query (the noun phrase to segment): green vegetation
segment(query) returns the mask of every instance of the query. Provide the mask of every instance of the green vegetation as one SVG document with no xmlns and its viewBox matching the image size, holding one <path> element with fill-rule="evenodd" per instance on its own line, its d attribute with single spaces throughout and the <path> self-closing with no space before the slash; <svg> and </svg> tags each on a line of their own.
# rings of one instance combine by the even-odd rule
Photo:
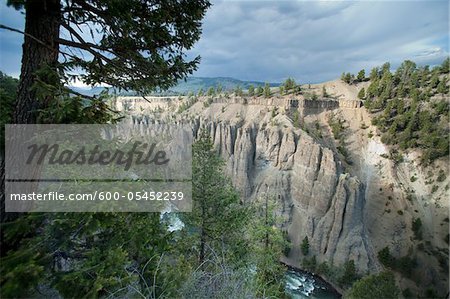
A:
<svg viewBox="0 0 450 299">
<path fill-rule="evenodd" d="M 379 274 L 370 275 L 363 278 L 354 283 L 350 290 L 349 290 L 344 294 L 344 298 L 349 299 L 363 299 L 382 298 L 391 299 L 398 298 L 400 290 L 395 283 L 394 275 L 390 272 L 383 272 Z"/>
<path fill-rule="evenodd" d="M 207 100 L 203 102 L 203 106 L 206 108 L 207 108 L 212 104 L 214 99 L 213 97 L 209 97 L 208 99 L 207 97 Z"/>
<path fill-rule="evenodd" d="M 305 256 L 307 256 L 309 253 L 309 241 L 307 236 L 306 235 L 304 239 L 303 239 L 300 247 L 301 247 L 302 254 Z"/>
<path fill-rule="evenodd" d="M 5 227 L 5 240 L 16 248 L 6 252 L 1 261 L 0 277 L 2 297 L 31 297 L 38 284 L 43 283 L 55 289 L 66 298 L 103 297 L 113 294 L 118 297 L 139 297 L 198 298 L 204 295 L 230 294 L 233 289 L 236 293 L 235 298 L 243 292 L 253 298 L 264 296 L 283 298 L 283 282 L 284 268 L 278 261 L 287 245 L 277 221 L 273 200 L 255 208 L 242 204 L 237 192 L 223 173 L 224 162 L 214 150 L 212 140 L 203 132 L 200 138 L 193 146 L 193 208 L 192 213 L 180 213 L 180 217 L 186 226 L 182 231 L 168 232 L 166 221 L 161 221 L 161 213 L 65 213 L 43 214 L 33 213 L 20 217 L 14 226 Z M 254 264 L 258 269 L 254 276 L 250 269 Z M 228 279 L 210 280 L 211 276 Z M 43 228 L 36 234 L 33 230 L 37 227 Z M 14 240 L 21 240 L 17 245 Z"/>
<path fill-rule="evenodd" d="M 329 96 L 325 87 L 324 85 L 322 88 L 322 97 L 325 98 Z"/>
<path fill-rule="evenodd" d="M 303 269 L 309 271 L 313 273 L 316 272 L 317 264 L 317 260 L 315 255 L 310 258 L 304 257 L 302 265 Z"/>
<path fill-rule="evenodd" d="M 353 260 L 348 260 L 348 261 L 344 263 L 344 272 L 342 276 L 340 277 L 338 282 L 343 286 L 350 286 L 358 277 L 356 272 L 356 268 Z"/>
<path fill-rule="evenodd" d="M 436 180 L 437 182 L 441 182 L 445 181 L 446 177 L 446 175 L 444 171 L 445 170 L 440 169 L 438 175 L 438 176 Z"/>
<path fill-rule="evenodd" d="M 190 96 L 192 97 L 188 97 L 188 98 L 185 102 L 181 103 L 179 107 L 177 112 L 180 113 L 181 113 L 187 110 L 192 106 L 198 101 L 198 98 L 194 96 Z"/>
<path fill-rule="evenodd" d="M 296 111 L 295 109 L 292 115 L 292 118 L 293 124 L 295 128 L 300 128 L 300 114 L 297 108 Z"/>
<path fill-rule="evenodd" d="M 250 96 L 254 96 L 255 94 L 255 89 L 253 85 L 250 85 L 248 88 L 248 95 Z"/>
<path fill-rule="evenodd" d="M 428 66 L 418 68 L 413 61 L 404 61 L 395 72 L 391 74 L 389 62 L 385 64 L 380 68 L 374 68 L 370 74 L 371 83 L 366 92 L 364 106 L 374 114 L 373 124 L 377 126 L 382 133 L 382 142 L 389 144 L 400 150 L 416 148 L 422 151 L 421 163 L 428 164 L 441 157 L 449 155 L 449 101 L 442 98 L 443 95 L 448 93 L 448 58 L 443 64 L 430 70 Z"/>
<path fill-rule="evenodd" d="M 18 85 L 18 80 L 9 76 L 5 74 L 0 71 L 0 104 L 1 102 L 0 109 L 0 156 L 4 151 L 4 143 L 5 141 L 4 136 L 5 124 L 12 123 L 12 115 L 14 102 L 16 98 L 16 94 Z"/>
<path fill-rule="evenodd" d="M 399 258 L 395 258 L 390 252 L 389 247 L 386 247 L 378 252 L 378 260 L 386 267 L 390 269 L 400 273 L 404 276 L 410 278 L 412 275 L 412 273 L 416 266 L 416 262 L 415 258 L 411 258 L 410 255 L 406 255 Z"/>
<path fill-rule="evenodd" d="M 357 80 L 360 82 L 364 81 L 365 79 L 365 70 L 363 69 L 359 71 L 357 76 Z"/>
<path fill-rule="evenodd" d="M 345 138 L 344 134 L 346 128 L 344 124 L 345 124 L 345 120 L 344 120 L 339 116 L 335 114 L 331 113 L 328 117 L 328 124 L 330 127 L 333 134 L 334 138 L 337 142 L 337 146 L 336 147 L 338 151 L 344 158 L 347 164 L 352 164 L 352 162 L 350 158 L 350 155 L 346 147 Z"/>
<path fill-rule="evenodd" d="M 395 263 L 396 262 L 394 257 L 392 256 L 390 252 L 389 247 L 386 247 L 384 248 L 378 252 L 378 259 L 385 267 L 392 268 L 394 267 Z"/>
<path fill-rule="evenodd" d="M 267 83 L 265 83 L 263 93 L 265 98 L 269 98 L 271 95 L 270 85 Z"/>
<path fill-rule="evenodd" d="M 345 120 L 344 120 L 333 113 L 329 115 L 328 119 L 328 123 L 332 131 L 333 135 L 336 140 L 340 140 L 343 138 L 343 134 L 345 130 L 345 128 L 344 123 L 345 125 Z"/>
<path fill-rule="evenodd" d="M 211 97 L 215 95 L 216 93 L 216 91 L 214 87 L 210 87 L 207 92 L 207 96 L 210 96 Z"/>
<path fill-rule="evenodd" d="M 258 96 L 262 96 L 264 92 L 264 90 L 262 86 L 258 86 L 256 90 L 256 95 Z"/>
<path fill-rule="evenodd" d="M 416 239 L 421 240 L 422 238 L 422 222 L 420 218 L 414 218 L 412 222 L 412 228 L 415 238 Z"/>
<path fill-rule="evenodd" d="M 243 91 L 240 85 L 236 86 L 236 87 L 234 92 L 236 96 L 241 97 L 243 96 Z"/>
<path fill-rule="evenodd" d="M 284 83 L 284 85 L 283 85 L 286 91 L 287 92 L 288 92 L 293 89 L 295 88 L 296 84 L 295 80 L 292 78 L 288 78 Z"/>
<path fill-rule="evenodd" d="M 282 231 L 277 228 L 282 221 L 276 214 L 276 210 L 277 204 L 275 199 L 267 196 L 258 203 L 254 209 L 251 225 L 251 240 L 250 244 L 252 255 L 251 261 L 256 265 L 257 269 L 255 278 L 258 286 L 263 287 L 257 293 L 258 297 L 265 296 L 275 298 L 284 298 L 284 276 L 286 269 L 279 261 L 282 255 L 291 245 L 287 237 L 287 233 Z"/>
<path fill-rule="evenodd" d="M 353 83 L 354 79 L 354 75 L 353 75 L 350 73 L 342 73 L 341 78 L 342 81 L 348 84 L 349 84 Z"/>
<path fill-rule="evenodd" d="M 359 91 L 357 96 L 359 97 L 357 98 L 364 100 L 366 95 L 365 94 L 365 89 L 363 88 L 362 87 L 360 91 Z"/>
</svg>

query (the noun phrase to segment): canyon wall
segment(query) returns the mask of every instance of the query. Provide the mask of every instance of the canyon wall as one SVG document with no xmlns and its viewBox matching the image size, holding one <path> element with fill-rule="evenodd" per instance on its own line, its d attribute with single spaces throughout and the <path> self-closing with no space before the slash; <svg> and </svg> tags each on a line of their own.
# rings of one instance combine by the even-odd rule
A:
<svg viewBox="0 0 450 299">
<path fill-rule="evenodd" d="M 318 262 L 326 261 L 340 266 L 349 259 L 353 259 L 361 271 L 375 270 L 376 264 L 372 252 L 370 241 L 366 239 L 363 212 L 365 201 L 363 184 L 355 177 L 343 172 L 341 164 L 335 157 L 331 150 L 323 147 L 302 130 L 291 128 L 267 127 L 252 123 L 241 125 L 198 118 L 190 123 L 195 137 L 202 130 L 208 131 L 216 147 L 226 162 L 226 168 L 236 187 L 241 191 L 243 198 L 248 201 L 258 201 L 268 197 L 275 199 L 284 221 L 281 226 L 287 231 L 292 242 L 292 248 L 287 258 L 288 263 L 299 266 L 301 261 L 300 244 L 303 237 L 308 236 L 312 252 L 316 253 Z M 151 125 L 154 119 L 134 116 L 134 122 L 143 126 Z"/>
<path fill-rule="evenodd" d="M 209 132 L 215 146 L 226 162 L 226 171 L 241 194 L 244 201 L 264 201 L 267 197 L 276 201 L 282 228 L 287 231 L 292 244 L 290 252 L 283 260 L 287 263 L 301 268 L 305 258 L 301 252 L 300 245 L 304 237 L 308 237 L 310 245 L 309 259 L 315 254 L 318 263 L 325 262 L 339 267 L 348 260 L 353 260 L 360 275 L 381 271 L 385 268 L 378 262 L 377 253 L 387 246 L 395 258 L 408 257 L 416 262 L 412 278 L 395 272 L 397 280 L 402 288 L 409 288 L 418 293 L 426 287 L 431 287 L 443 294 L 448 284 L 448 204 L 450 178 L 446 177 L 441 182 L 437 177 L 440 172 L 448 173 L 448 165 L 440 162 L 425 169 L 418 164 L 417 153 L 405 154 L 403 163 L 397 164 L 389 158 L 389 148 L 382 143 L 376 128 L 371 123 L 371 115 L 361 106 L 361 102 L 354 99 L 348 100 L 314 101 L 291 98 L 217 98 L 212 101 L 206 96 L 194 102 L 180 112 L 179 105 L 183 100 L 177 99 L 139 103 L 135 102 L 126 113 L 131 114 L 135 126 L 151 126 L 156 123 L 169 123 L 190 126 L 195 137 L 202 130 Z M 344 121 L 344 142 L 335 140 L 329 122 L 331 114 Z M 415 219 L 422 219 L 423 240 L 416 239 L 411 225 Z M 299 122 L 295 123 L 293 111 L 299 111 Z M 165 109 L 161 109 L 161 103 L 166 103 Z M 345 156 L 338 146 L 344 147 Z"/>
</svg>

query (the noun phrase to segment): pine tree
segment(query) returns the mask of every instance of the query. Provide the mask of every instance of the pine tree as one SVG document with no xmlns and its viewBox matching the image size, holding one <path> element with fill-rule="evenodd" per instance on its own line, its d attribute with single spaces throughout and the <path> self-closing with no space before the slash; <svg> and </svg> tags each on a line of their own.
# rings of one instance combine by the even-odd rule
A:
<svg viewBox="0 0 450 299">
<path fill-rule="evenodd" d="M 264 97 L 269 98 L 271 96 L 271 92 L 270 87 L 268 83 L 265 83 L 264 88 Z"/>
<path fill-rule="evenodd" d="M 384 247 L 383 249 L 379 251 L 377 256 L 379 261 L 386 267 L 392 268 L 393 267 L 395 263 L 395 259 L 391 254 L 389 248 L 390 247 Z"/>
<path fill-rule="evenodd" d="M 255 89 L 253 85 L 250 85 L 248 88 L 248 95 L 250 96 L 254 96 L 255 92 Z"/>
<path fill-rule="evenodd" d="M 438 85 L 437 88 L 437 92 L 443 95 L 448 94 L 448 87 L 445 81 L 446 80 L 441 80 Z"/>
<path fill-rule="evenodd" d="M 217 94 L 221 94 L 223 90 L 223 88 L 221 84 L 218 84 L 217 89 L 216 87 L 216 92 Z"/>
<path fill-rule="evenodd" d="M 348 84 L 350 84 L 352 81 L 352 74 L 350 73 L 346 73 L 344 77 L 344 82 Z"/>
<path fill-rule="evenodd" d="M 350 285 L 357 279 L 356 268 L 353 260 L 348 260 L 348 261 L 344 263 L 344 271 L 343 275 L 339 278 L 339 283 L 342 285 Z"/>
<path fill-rule="evenodd" d="M 252 226 L 252 249 L 253 261 L 256 266 L 256 279 L 260 296 L 275 298 L 283 298 L 284 294 L 284 274 L 286 270 L 279 262 L 284 250 L 289 244 L 279 228 L 281 221 L 276 215 L 277 206 L 275 200 L 266 194 L 265 198 L 260 201 L 255 207 Z"/>
<path fill-rule="evenodd" d="M 370 275 L 365 277 L 358 281 L 354 283 L 352 287 L 345 293 L 344 298 L 351 299 L 369 299 L 376 298 L 397 299 L 399 295 L 400 291 L 395 282 L 394 275 L 390 272 L 382 272 L 382 273 Z"/>
<path fill-rule="evenodd" d="M 365 91 L 364 86 L 358 93 L 358 98 L 363 100 L 364 98 L 365 100 Z"/>
<path fill-rule="evenodd" d="M 215 95 L 215 91 L 214 87 L 210 87 L 207 92 L 207 95 L 210 96 L 214 96 Z"/>
<path fill-rule="evenodd" d="M 450 71 L 450 59 L 448 56 L 443 62 L 440 68 L 440 70 L 441 74 L 445 74 L 448 75 Z"/>
<path fill-rule="evenodd" d="M 302 254 L 305 256 L 307 256 L 309 253 L 309 243 L 308 236 L 305 236 L 304 239 L 303 239 L 300 247 L 301 247 Z"/>
<path fill-rule="evenodd" d="M 379 72 L 378 67 L 376 67 L 372 69 L 370 73 L 370 79 L 372 82 L 376 81 L 379 77 Z"/>
<path fill-rule="evenodd" d="M 326 92 L 326 88 L 324 85 L 322 88 L 322 97 L 324 98 L 328 97 L 327 90 Z"/>
<path fill-rule="evenodd" d="M 439 76 L 437 72 L 435 71 L 432 76 L 430 81 L 430 85 L 429 86 L 434 89 L 435 87 L 436 89 L 439 84 Z"/>
<path fill-rule="evenodd" d="M 237 96 L 241 96 L 243 95 L 243 91 L 241 87 L 239 86 L 241 85 L 237 85 L 235 89 L 235 95 Z"/>
<path fill-rule="evenodd" d="M 227 254 L 233 256 L 245 249 L 243 237 L 244 235 L 243 231 L 248 220 L 249 215 L 245 207 L 241 205 L 237 191 L 232 187 L 230 179 L 225 176 L 223 172 L 224 162 L 214 149 L 212 141 L 205 131 L 200 134 L 200 138 L 193 144 L 193 160 L 192 164 L 193 180 L 192 185 L 193 205 L 192 212 L 183 214 L 183 219 L 189 229 L 194 231 L 191 238 L 193 243 L 189 244 L 190 247 L 194 246 L 198 253 L 197 258 L 199 266 L 203 263 L 213 251 L 221 252 L 224 244 L 229 251 Z"/>
<path fill-rule="evenodd" d="M 288 80 L 287 78 L 283 85 L 286 92 L 287 93 L 295 88 L 296 84 L 295 80 L 294 79 L 289 77 Z"/>
<path fill-rule="evenodd" d="M 201 21 L 210 5 L 209 1 L 179 2 L 130 0 L 125 2 L 117 1 L 68 1 L 54 0 L 30 1 L 12 1 L 8 3 L 18 10 L 24 10 L 26 18 L 22 59 L 23 66 L 18 89 L 17 102 L 14 118 L 14 123 L 35 123 L 38 115 L 31 110 L 46 109 L 58 95 L 54 85 L 67 83 L 68 75 L 75 69 L 80 70 L 77 78 L 87 85 L 108 84 L 117 88 L 143 93 L 152 92 L 156 88 L 167 89 L 197 69 L 200 57 L 187 62 L 185 54 L 201 36 Z M 40 80 L 47 88 L 46 99 L 36 100 L 39 94 L 32 86 Z M 92 42 L 90 36 L 97 30 L 96 42 Z M 3 29 L 16 30 L 3 25 Z M 42 72 L 39 80 L 35 74 Z M 64 29 L 68 34 L 60 34 Z"/>
<path fill-rule="evenodd" d="M 262 86 L 258 86 L 256 91 L 256 95 L 258 96 L 262 96 L 264 92 L 264 90 Z"/>
<path fill-rule="evenodd" d="M 357 76 L 357 80 L 360 82 L 364 81 L 365 79 L 365 70 L 363 69 L 359 71 Z"/>
</svg>

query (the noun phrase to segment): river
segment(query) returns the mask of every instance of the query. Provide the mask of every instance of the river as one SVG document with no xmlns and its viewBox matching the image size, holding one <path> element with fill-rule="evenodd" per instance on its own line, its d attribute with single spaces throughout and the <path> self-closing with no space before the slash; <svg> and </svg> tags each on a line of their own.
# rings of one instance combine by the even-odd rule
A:
<svg viewBox="0 0 450 299">
<path fill-rule="evenodd" d="M 286 293 L 294 299 L 337 299 L 341 297 L 331 286 L 319 278 L 307 272 L 296 269 L 288 266 L 288 269 L 285 275 L 285 287 Z M 161 219 L 168 221 L 168 231 L 177 231 L 183 229 L 184 223 L 179 219 L 177 215 L 166 211 L 161 214 Z"/>
<path fill-rule="evenodd" d="M 306 272 L 289 267 L 285 275 L 285 288 L 286 292 L 291 298 L 296 299 L 337 299 L 342 297 L 327 284 L 319 278 L 307 272 Z"/>
</svg>

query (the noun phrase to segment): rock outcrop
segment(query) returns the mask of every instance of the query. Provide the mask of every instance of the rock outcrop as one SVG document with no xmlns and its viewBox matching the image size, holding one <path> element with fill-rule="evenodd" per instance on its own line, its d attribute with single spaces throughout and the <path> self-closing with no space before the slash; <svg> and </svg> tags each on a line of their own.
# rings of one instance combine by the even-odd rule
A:
<svg viewBox="0 0 450 299">
<path fill-rule="evenodd" d="M 225 160 L 227 170 L 235 185 L 241 192 L 244 199 L 248 201 L 256 201 L 269 197 L 276 200 L 280 213 L 284 218 L 283 228 L 287 231 L 292 242 L 292 248 L 288 257 L 290 263 L 299 266 L 301 261 L 300 246 L 301 241 L 305 236 L 309 237 L 312 252 L 316 255 L 319 262 L 324 261 L 340 266 L 349 259 L 353 259 L 361 271 L 372 270 L 375 266 L 369 241 L 365 239 L 365 230 L 362 211 L 365 203 L 363 184 L 355 177 L 343 172 L 341 164 L 331 150 L 320 145 L 304 131 L 290 127 L 284 128 L 255 123 L 236 124 L 199 118 L 189 122 L 195 137 L 202 130 L 207 130 L 219 152 Z M 146 125 L 150 121 L 136 118 L 135 122 L 141 122 Z"/>
<path fill-rule="evenodd" d="M 187 100 L 182 109 L 178 109 L 182 100 L 164 101 L 165 106 L 157 99 L 150 104 L 130 103 L 128 113 L 136 115 L 135 121 L 150 124 L 154 121 L 190 125 L 195 136 L 202 130 L 208 131 L 216 147 L 226 162 L 226 170 L 245 201 L 257 201 L 273 198 L 278 204 L 278 212 L 283 219 L 282 228 L 288 232 L 292 247 L 284 262 L 299 267 L 305 257 L 301 254 L 300 245 L 305 235 L 309 238 L 311 257 L 315 255 L 318 263 L 325 262 L 339 266 L 351 259 L 360 274 L 372 273 L 384 270 L 377 257 L 377 253 L 387 246 L 395 258 L 409 258 L 417 263 L 410 278 L 396 271 L 396 279 L 402 289 L 408 288 L 418 294 L 429 286 L 445 296 L 448 284 L 448 216 L 450 181 L 448 174 L 448 160 L 438 161 L 427 167 L 418 164 L 418 154 L 413 151 L 403 156 L 403 162 L 397 164 L 389 158 L 390 148 L 382 143 L 376 127 L 371 125 L 372 117 L 362 106 L 362 102 L 356 96 L 361 87 L 367 87 L 367 82 L 351 85 L 336 81 L 304 87 L 307 92 L 318 94 L 325 89 L 334 100 L 308 100 L 301 96 L 247 97 L 220 96 L 216 98 L 202 97 Z M 330 125 L 330 115 L 344 123 L 343 138 L 337 141 Z M 411 225 L 421 218 L 423 239 L 416 238 Z"/>
</svg>

